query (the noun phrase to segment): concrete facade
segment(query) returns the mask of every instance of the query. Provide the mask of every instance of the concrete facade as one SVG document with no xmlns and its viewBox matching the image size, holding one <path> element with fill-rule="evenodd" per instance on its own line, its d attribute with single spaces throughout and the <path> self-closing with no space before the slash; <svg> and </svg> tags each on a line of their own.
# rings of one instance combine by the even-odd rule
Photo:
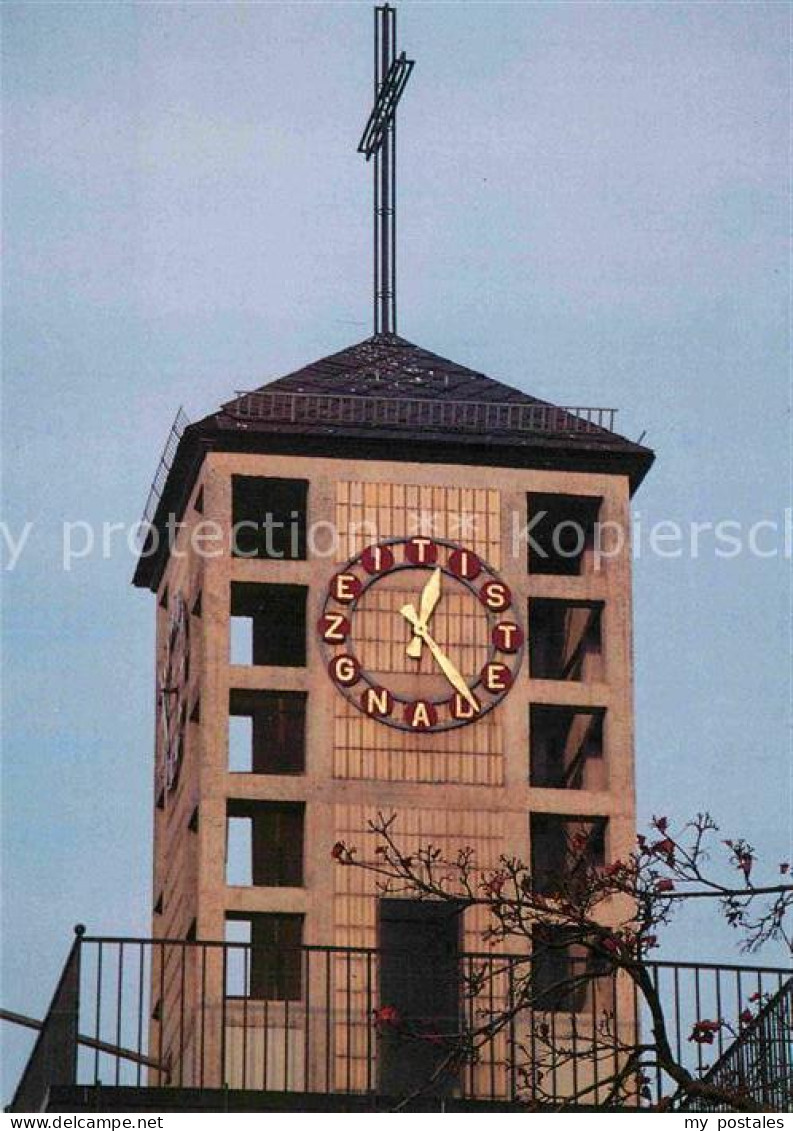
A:
<svg viewBox="0 0 793 1131">
<path fill-rule="evenodd" d="M 601 500 L 599 519 L 629 529 L 629 483 L 626 475 L 270 455 L 210 451 L 204 459 L 158 591 L 158 671 L 164 662 L 174 601 L 180 594 L 191 611 L 189 673 L 183 693 L 186 736 L 176 787 L 170 790 L 155 782 L 154 938 L 223 940 L 229 913 L 287 913 L 304 915 L 304 944 L 360 947 L 377 945 L 375 885 L 371 874 L 335 865 L 330 849 L 339 839 L 370 855 L 375 843 L 365 825 L 379 811 L 398 812 L 397 837 L 406 849 L 430 841 L 451 851 L 470 844 L 482 869 L 495 866 L 501 854 L 529 859 L 531 814 L 606 818 L 606 861 L 629 853 L 635 836 L 630 549 L 596 563 L 588 551 L 579 576 L 530 573 L 521 532 L 527 524 L 529 494 L 586 496 Z M 436 534 L 460 542 L 487 560 L 509 586 L 525 627 L 530 630 L 530 601 L 539 599 L 602 602 L 601 650 L 587 659 L 579 680 L 533 678 L 527 656 L 505 701 L 479 722 L 443 733 L 415 734 L 387 727 L 353 709 L 330 680 L 316 627 L 329 582 L 341 564 L 375 540 L 355 529 L 362 522 L 373 523 L 380 539 L 415 535 L 417 511 L 435 515 Z M 308 527 L 317 530 L 322 551 L 302 561 L 237 558 L 229 553 L 233 475 L 308 480 Z M 301 887 L 231 886 L 226 877 L 228 801 L 300 802 L 305 804 L 303 880 Z M 287 775 L 231 772 L 229 768 L 229 694 L 233 689 L 306 692 L 306 772 Z M 235 582 L 306 586 L 306 666 L 274 667 L 230 663 L 230 592 Z M 530 717 L 532 704 L 603 710 L 603 760 L 578 788 L 537 788 L 529 781 Z M 464 949 L 480 951 L 482 922 L 479 912 L 466 912 Z M 330 528 L 339 529 L 339 544 L 330 556 L 325 555 Z M 167 996 L 167 979 L 157 970 L 153 998 L 160 980 Z M 158 727 L 158 767 L 162 757 L 162 733 Z"/>
</svg>

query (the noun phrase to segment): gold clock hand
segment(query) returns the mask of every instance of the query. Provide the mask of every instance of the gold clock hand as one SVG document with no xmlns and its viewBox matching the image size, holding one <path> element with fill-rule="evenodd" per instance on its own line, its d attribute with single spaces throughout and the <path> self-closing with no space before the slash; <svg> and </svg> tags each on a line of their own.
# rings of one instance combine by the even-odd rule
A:
<svg viewBox="0 0 793 1131">
<path fill-rule="evenodd" d="M 430 651 L 449 682 L 468 702 L 478 713 L 480 708 L 466 681 L 452 661 L 448 658 L 423 624 L 414 607 L 408 604 L 401 608 L 400 612 L 412 626 L 419 639 L 426 643 Z"/>
<path fill-rule="evenodd" d="M 421 625 L 426 628 L 433 613 L 440 599 L 442 570 L 436 567 L 421 593 L 420 606 L 418 618 Z M 406 649 L 407 655 L 414 659 L 420 659 L 423 643 L 421 636 L 414 629 L 414 634 Z"/>
</svg>

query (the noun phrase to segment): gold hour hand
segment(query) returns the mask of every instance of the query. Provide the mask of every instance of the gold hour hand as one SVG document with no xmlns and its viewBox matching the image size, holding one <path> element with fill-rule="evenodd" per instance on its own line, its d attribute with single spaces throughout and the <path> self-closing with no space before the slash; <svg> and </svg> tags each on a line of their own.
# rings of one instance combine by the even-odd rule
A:
<svg viewBox="0 0 793 1131">
<path fill-rule="evenodd" d="M 421 593 L 418 621 L 422 627 L 427 628 L 430 619 L 440 599 L 442 570 L 436 567 Z M 406 649 L 408 656 L 414 659 L 420 659 L 423 645 L 422 637 L 414 627 L 414 634 Z"/>
<path fill-rule="evenodd" d="M 400 609 L 401 614 L 412 626 L 419 639 L 426 643 L 431 653 L 452 687 L 478 712 L 480 708 L 466 681 L 452 661 L 445 654 L 423 624 L 413 605 L 407 604 Z"/>
</svg>

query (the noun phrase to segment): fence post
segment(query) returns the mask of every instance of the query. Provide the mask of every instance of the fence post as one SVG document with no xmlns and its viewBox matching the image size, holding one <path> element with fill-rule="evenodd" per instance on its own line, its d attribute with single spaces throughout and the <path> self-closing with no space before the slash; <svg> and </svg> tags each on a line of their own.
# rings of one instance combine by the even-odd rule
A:
<svg viewBox="0 0 793 1131">
<path fill-rule="evenodd" d="M 8 1110 L 12 1112 L 45 1111 L 50 1088 L 54 1086 L 76 1084 L 78 1034 L 81 943 L 86 928 L 78 923 L 75 927 L 75 936 L 51 1001 L 27 1064 Z"/>
</svg>

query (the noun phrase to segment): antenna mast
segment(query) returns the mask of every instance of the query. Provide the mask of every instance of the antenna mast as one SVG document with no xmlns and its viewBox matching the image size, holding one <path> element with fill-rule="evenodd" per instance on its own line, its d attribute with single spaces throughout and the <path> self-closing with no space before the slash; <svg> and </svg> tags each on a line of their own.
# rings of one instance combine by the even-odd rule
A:
<svg viewBox="0 0 793 1131">
<path fill-rule="evenodd" d="M 399 101 L 415 62 L 407 59 L 403 51 L 397 58 L 396 47 L 396 10 L 387 4 L 374 9 L 374 104 L 358 146 L 358 151 L 366 156 L 367 163 L 374 156 L 373 176 L 374 334 L 395 334 L 397 329 L 396 306 L 396 112 Z"/>
</svg>

